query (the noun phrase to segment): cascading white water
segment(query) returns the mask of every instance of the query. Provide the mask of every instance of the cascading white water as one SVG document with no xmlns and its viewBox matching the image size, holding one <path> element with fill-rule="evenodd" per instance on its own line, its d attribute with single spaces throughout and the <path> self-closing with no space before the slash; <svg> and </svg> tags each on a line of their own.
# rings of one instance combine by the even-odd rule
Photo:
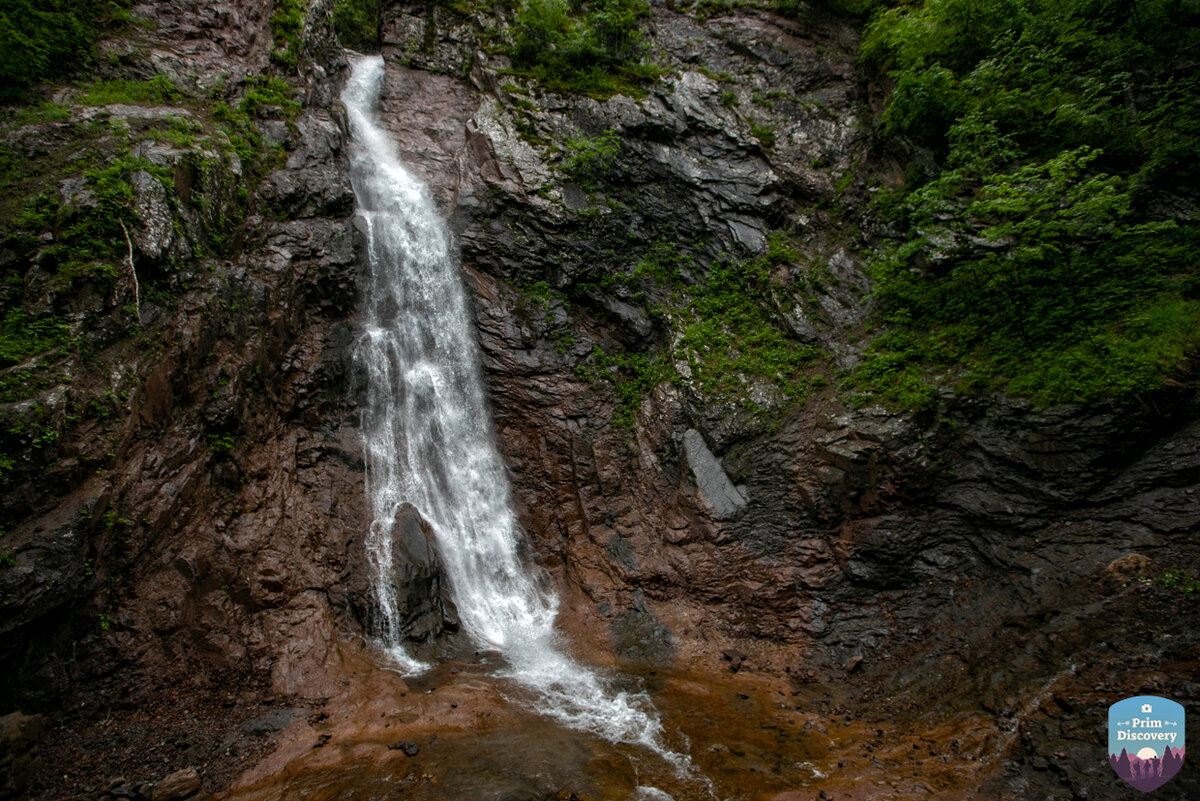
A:
<svg viewBox="0 0 1200 801">
<path fill-rule="evenodd" d="M 412 503 L 432 528 L 464 629 L 481 645 L 501 651 L 509 664 L 508 675 L 538 695 L 540 711 L 568 725 L 615 741 L 645 745 L 682 767 L 685 760 L 664 748 L 661 726 L 644 695 L 611 691 L 599 676 L 561 652 L 553 629 L 557 600 L 534 580 L 519 556 L 521 532 L 512 507 L 506 469 L 495 445 L 479 367 L 479 356 L 462 283 L 445 227 L 423 185 L 400 163 L 395 145 L 375 116 L 385 68 L 381 57 L 357 57 L 342 97 L 351 127 L 351 180 L 367 238 L 369 282 L 365 292 L 365 327 L 356 353 L 367 371 L 368 394 L 363 423 L 368 493 L 374 519 L 368 535 L 378 602 L 384 614 L 384 644 L 403 670 L 416 671 L 424 667 L 404 652 L 392 575 L 391 528 L 399 505 Z"/>
</svg>

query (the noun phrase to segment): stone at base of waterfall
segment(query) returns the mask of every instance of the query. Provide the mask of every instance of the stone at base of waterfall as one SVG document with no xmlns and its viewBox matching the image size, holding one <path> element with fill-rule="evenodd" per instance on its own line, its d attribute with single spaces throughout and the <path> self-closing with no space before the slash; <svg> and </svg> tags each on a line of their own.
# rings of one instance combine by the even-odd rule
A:
<svg viewBox="0 0 1200 801">
<path fill-rule="evenodd" d="M 401 750 L 406 756 L 411 757 L 416 756 L 419 752 L 419 748 L 416 744 L 409 741 L 398 741 L 388 745 L 388 750 Z"/>
<path fill-rule="evenodd" d="M 397 600 L 398 610 L 405 633 L 412 641 L 426 641 L 443 633 L 457 631 L 459 626 L 457 614 L 436 548 L 436 537 L 430 525 L 411 504 L 404 503 L 397 509 L 392 528 L 393 581 L 400 591 Z"/>
<path fill-rule="evenodd" d="M 189 767 L 170 774 L 155 785 L 151 793 L 151 801 L 180 801 L 193 795 L 200 789 L 201 781 L 198 771 L 194 768 Z"/>
<path fill-rule="evenodd" d="M 729 649 L 722 652 L 723 658 L 730 663 L 730 668 L 732 672 L 737 673 L 740 669 L 745 659 L 747 658 L 745 654 L 737 650 Z"/>
</svg>

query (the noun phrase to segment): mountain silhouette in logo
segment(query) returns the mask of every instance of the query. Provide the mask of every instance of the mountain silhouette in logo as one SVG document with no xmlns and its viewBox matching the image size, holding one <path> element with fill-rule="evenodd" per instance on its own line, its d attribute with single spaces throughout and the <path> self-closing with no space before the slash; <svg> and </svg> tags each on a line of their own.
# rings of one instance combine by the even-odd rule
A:
<svg viewBox="0 0 1200 801">
<path fill-rule="evenodd" d="M 1129 755 L 1124 747 L 1119 755 L 1110 754 L 1110 764 L 1116 773 L 1137 789 L 1144 791 L 1151 791 L 1163 785 L 1177 774 L 1184 762 L 1185 749 L 1166 746 L 1163 756 L 1150 759 L 1143 759 L 1135 755 Z"/>
</svg>

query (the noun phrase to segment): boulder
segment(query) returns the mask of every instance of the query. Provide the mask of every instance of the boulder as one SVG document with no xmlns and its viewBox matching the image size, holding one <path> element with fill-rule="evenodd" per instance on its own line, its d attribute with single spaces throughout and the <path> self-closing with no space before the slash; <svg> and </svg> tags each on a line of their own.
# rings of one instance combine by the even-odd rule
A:
<svg viewBox="0 0 1200 801">
<path fill-rule="evenodd" d="M 193 766 L 174 772 L 155 784 L 151 793 L 151 801 L 180 801 L 193 795 L 200 789 L 201 779 L 197 770 Z"/>
<path fill-rule="evenodd" d="M 683 436 L 683 453 L 699 498 L 715 519 L 723 521 L 736 519 L 747 505 L 747 500 L 732 482 L 715 456 L 709 448 L 700 432 L 695 429 L 688 429 Z"/>
</svg>

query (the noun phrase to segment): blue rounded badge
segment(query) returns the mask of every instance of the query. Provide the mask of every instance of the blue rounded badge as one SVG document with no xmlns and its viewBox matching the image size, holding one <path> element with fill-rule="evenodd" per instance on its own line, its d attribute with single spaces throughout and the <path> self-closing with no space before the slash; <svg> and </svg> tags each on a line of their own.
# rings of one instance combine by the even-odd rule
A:
<svg viewBox="0 0 1200 801">
<path fill-rule="evenodd" d="M 1176 775 L 1182 767 L 1185 755 L 1184 707 L 1178 703 L 1158 696 L 1135 696 L 1120 701 L 1110 706 L 1108 732 L 1109 763 L 1118 776 L 1135 788 L 1144 791 L 1157 789 Z"/>
</svg>

